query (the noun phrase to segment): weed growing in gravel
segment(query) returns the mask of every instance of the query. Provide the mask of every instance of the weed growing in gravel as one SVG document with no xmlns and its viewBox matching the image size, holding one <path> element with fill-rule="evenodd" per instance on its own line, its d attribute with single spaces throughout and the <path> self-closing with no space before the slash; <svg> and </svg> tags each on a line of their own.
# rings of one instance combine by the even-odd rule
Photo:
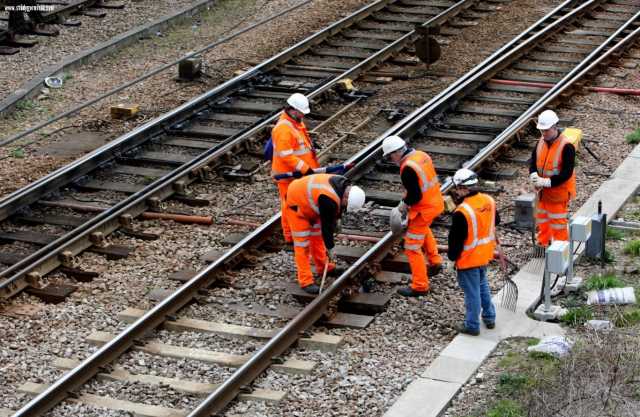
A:
<svg viewBox="0 0 640 417">
<path fill-rule="evenodd" d="M 625 236 L 624 232 L 618 229 L 611 228 L 607 228 L 606 231 L 606 238 L 610 240 L 623 240 L 624 236 Z"/>
<path fill-rule="evenodd" d="M 635 257 L 640 256 L 640 239 L 634 239 L 634 240 L 626 244 L 624 248 L 624 252 Z"/>
<path fill-rule="evenodd" d="M 16 109 L 19 110 L 31 110 L 35 108 L 36 107 L 36 103 L 32 100 L 20 100 L 16 105 Z"/>
<path fill-rule="evenodd" d="M 593 319 L 593 312 L 590 306 L 581 306 L 579 307 L 574 307 L 569 309 L 565 315 L 560 318 L 560 321 L 568 325 L 575 327 L 582 325 L 587 321 Z"/>
<path fill-rule="evenodd" d="M 633 132 L 627 135 L 626 137 L 626 141 L 631 144 L 635 144 L 640 143 L 640 127 Z"/>
<path fill-rule="evenodd" d="M 624 283 L 613 273 L 609 273 L 603 276 L 593 275 L 586 281 L 584 286 L 585 290 L 600 290 L 609 288 L 624 287 Z"/>
<path fill-rule="evenodd" d="M 615 257 L 612 252 L 607 249 L 605 249 L 604 254 L 604 259 L 605 263 L 610 264 L 614 262 L 615 262 Z"/>
<path fill-rule="evenodd" d="M 525 416 L 525 412 L 522 406 L 517 402 L 512 400 L 506 399 L 507 400 L 502 400 L 495 404 L 487 413 L 487 417 L 521 417 Z"/>
<path fill-rule="evenodd" d="M 535 338 L 531 338 L 527 340 L 527 345 L 529 346 L 533 346 L 539 344 L 540 340 L 541 339 Z"/>
<path fill-rule="evenodd" d="M 25 153 L 23 148 L 15 148 L 17 149 L 13 149 L 10 153 L 10 156 L 14 158 L 21 159 L 25 157 Z"/>
<path fill-rule="evenodd" d="M 628 327 L 633 326 L 640 323 L 640 308 L 634 308 L 634 309 L 622 312 L 618 314 L 614 320 L 615 327 Z"/>
<path fill-rule="evenodd" d="M 501 394 L 508 396 L 512 396 L 521 392 L 526 389 L 528 385 L 532 383 L 531 379 L 527 375 L 519 373 L 511 373 L 507 372 L 500 375 L 498 383 L 497 391 Z"/>
</svg>

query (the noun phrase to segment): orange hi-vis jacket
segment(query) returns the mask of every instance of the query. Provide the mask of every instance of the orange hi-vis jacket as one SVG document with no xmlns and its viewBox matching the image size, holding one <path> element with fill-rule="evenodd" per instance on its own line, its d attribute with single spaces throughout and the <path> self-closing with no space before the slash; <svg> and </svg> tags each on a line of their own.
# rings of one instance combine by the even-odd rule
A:
<svg viewBox="0 0 640 417">
<path fill-rule="evenodd" d="M 283 112 L 272 132 L 272 136 L 274 148 L 272 162 L 272 175 L 276 175 L 291 172 L 298 171 L 304 173 L 310 168 L 314 169 L 319 167 L 308 132 L 303 122 L 298 123 L 284 112 Z M 291 182 L 291 179 L 284 179 L 279 182 Z"/>
<path fill-rule="evenodd" d="M 467 223 L 468 231 L 463 250 L 456 263 L 457 269 L 467 269 L 479 267 L 487 265 L 493 258 L 494 250 L 496 246 L 495 233 L 495 202 L 492 197 L 482 193 L 479 193 L 472 196 L 465 198 L 462 204 L 460 204 L 456 210 L 464 215 Z"/>
<path fill-rule="evenodd" d="M 328 180 L 335 175 L 331 174 L 313 174 L 293 181 L 289 186 L 287 194 L 287 206 L 291 208 L 295 208 L 297 213 L 312 224 L 318 221 L 320 217 L 320 210 L 318 204 L 318 200 L 321 195 L 327 196 L 335 202 L 338 208 L 338 212 L 335 216 L 339 215 L 341 200 Z"/>
<path fill-rule="evenodd" d="M 549 178 L 560 173 L 562 168 L 562 153 L 565 145 L 570 143 L 567 137 L 561 134 L 557 139 L 552 142 L 550 146 L 543 138 L 539 138 L 536 151 L 537 158 L 536 162 L 537 172 L 540 177 Z M 566 202 L 575 197 L 576 193 L 576 176 L 574 171 L 571 177 L 563 183 L 555 187 L 545 188 L 541 190 L 540 200 L 553 203 Z"/>
<path fill-rule="evenodd" d="M 430 156 L 424 152 L 415 150 L 405 156 L 402 160 L 400 166 L 400 174 L 406 167 L 410 167 L 417 175 L 422 195 L 421 200 L 416 204 L 410 206 L 410 210 L 416 212 L 434 208 L 440 211 L 444 210 L 444 200 L 440 190 L 440 185 Z"/>
</svg>

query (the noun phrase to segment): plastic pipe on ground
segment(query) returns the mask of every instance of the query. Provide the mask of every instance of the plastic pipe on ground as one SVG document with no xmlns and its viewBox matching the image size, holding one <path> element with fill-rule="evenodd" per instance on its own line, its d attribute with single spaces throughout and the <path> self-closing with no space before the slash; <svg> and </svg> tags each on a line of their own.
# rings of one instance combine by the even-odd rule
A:
<svg viewBox="0 0 640 417">
<path fill-rule="evenodd" d="M 627 89 L 623 88 L 603 87 L 585 87 L 588 91 L 600 93 L 606 93 L 622 95 L 627 95 L 640 96 L 640 89 Z M 530 82 L 509 80 L 495 79 L 490 80 L 491 83 L 507 85 L 530 87 L 543 88 L 551 89 L 555 85 L 550 83 Z"/>
</svg>

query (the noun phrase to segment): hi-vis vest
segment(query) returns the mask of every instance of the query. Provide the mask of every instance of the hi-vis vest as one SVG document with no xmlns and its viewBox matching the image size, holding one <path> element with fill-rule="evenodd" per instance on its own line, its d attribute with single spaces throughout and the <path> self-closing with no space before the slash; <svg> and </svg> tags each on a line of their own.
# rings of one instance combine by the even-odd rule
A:
<svg viewBox="0 0 640 417">
<path fill-rule="evenodd" d="M 318 164 L 313 151 L 311 142 L 305 127 L 303 123 L 297 124 L 285 113 L 283 113 L 272 132 L 273 144 L 272 175 L 276 175 L 296 171 L 304 172 L 311 168 L 318 168 Z M 290 178 L 280 181 L 291 182 Z"/>
<path fill-rule="evenodd" d="M 456 263 L 457 269 L 468 269 L 487 265 L 493 258 L 494 250 L 496 246 L 495 235 L 495 203 L 492 197 L 482 193 L 477 194 L 467 198 L 457 207 L 456 212 L 460 212 L 465 216 L 468 228 L 467 237 L 464 243 L 463 251 Z"/>
<path fill-rule="evenodd" d="M 340 211 L 340 206 L 341 200 L 332 186 L 329 181 L 333 174 L 312 174 L 299 179 L 294 180 L 289 186 L 287 192 L 287 206 L 296 208 L 297 213 L 306 219 L 312 224 L 318 220 L 320 215 L 320 210 L 318 204 L 318 200 L 321 195 L 327 196 L 335 202 L 338 208 L 337 216 Z"/>
<path fill-rule="evenodd" d="M 411 211 L 419 211 L 427 209 L 437 209 L 441 211 L 444 209 L 444 200 L 440 190 L 440 185 L 430 156 L 424 152 L 414 150 L 405 156 L 402 160 L 400 166 L 400 170 L 401 174 L 406 167 L 410 167 L 417 175 L 422 194 L 421 201 L 409 207 Z"/>
<path fill-rule="evenodd" d="M 549 145 L 543 138 L 540 138 L 537 145 L 536 154 L 537 158 L 536 162 L 537 172 L 540 177 L 549 178 L 560 173 L 562 168 L 562 152 L 565 145 L 570 144 L 570 140 L 561 133 L 560 136 Z M 566 202 L 575 197 L 576 193 L 576 178 L 574 170 L 571 177 L 566 181 L 558 186 L 542 189 L 540 199 L 542 201 L 558 203 L 561 202 Z"/>
</svg>

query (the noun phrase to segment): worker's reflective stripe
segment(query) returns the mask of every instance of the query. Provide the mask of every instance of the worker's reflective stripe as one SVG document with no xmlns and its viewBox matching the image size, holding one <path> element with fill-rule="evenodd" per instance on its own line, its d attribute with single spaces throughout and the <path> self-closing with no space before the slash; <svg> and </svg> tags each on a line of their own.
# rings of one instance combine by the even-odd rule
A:
<svg viewBox="0 0 640 417">
<path fill-rule="evenodd" d="M 288 149 L 290 150 L 280 151 L 276 152 L 276 155 L 281 157 L 285 157 L 291 155 L 295 154 L 294 153 L 293 149 Z"/>
<path fill-rule="evenodd" d="M 293 237 L 307 237 L 311 235 L 311 232 L 309 231 L 301 231 L 297 232 L 293 231 L 292 234 Z"/>
<path fill-rule="evenodd" d="M 550 213 L 547 210 L 538 208 L 537 210 L 536 208 L 536 212 L 539 213 Z"/>
<path fill-rule="evenodd" d="M 547 218 L 541 219 L 543 218 L 537 218 L 536 221 L 537 224 L 541 224 L 549 222 L 550 220 Z"/>
<path fill-rule="evenodd" d="M 407 250 L 412 250 L 416 251 L 420 250 L 420 249 L 422 245 L 418 244 L 408 244 L 405 242 L 404 248 Z"/>
<path fill-rule="evenodd" d="M 301 171 L 305 164 L 305 162 L 301 160 L 296 164 L 295 171 Z"/>
<path fill-rule="evenodd" d="M 407 231 L 406 236 L 407 238 L 417 240 L 424 240 L 425 236 L 424 234 L 416 234 L 408 232 Z"/>
<path fill-rule="evenodd" d="M 472 234 L 473 240 L 469 245 L 465 245 L 464 248 L 465 251 L 473 249 L 480 245 L 491 243 L 495 240 L 494 234 L 495 224 L 495 216 L 496 215 L 492 216 L 492 221 L 490 229 L 491 230 L 490 235 L 482 239 L 478 239 L 478 228 L 477 219 L 474 211 L 468 204 L 463 202 L 460 206 L 462 209 L 466 211 L 471 221 L 472 230 Z"/>
<path fill-rule="evenodd" d="M 551 219 L 563 219 L 568 218 L 568 213 L 549 213 L 548 216 Z"/>
<path fill-rule="evenodd" d="M 438 180 L 436 176 L 430 181 L 428 180 L 426 175 L 421 166 L 414 161 L 410 160 L 405 163 L 412 168 L 420 178 L 422 183 L 421 192 L 425 192 L 431 188 L 438 185 Z M 413 151 L 406 156 L 409 157 L 416 151 Z"/>
<path fill-rule="evenodd" d="M 321 235 L 321 231 L 313 231 L 315 232 L 311 232 L 310 236 L 319 236 Z"/>
<path fill-rule="evenodd" d="M 567 228 L 567 225 L 563 223 L 561 224 L 557 224 L 553 223 L 549 226 L 553 229 L 560 230 L 562 230 Z"/>
<path fill-rule="evenodd" d="M 305 247 L 309 246 L 310 242 L 307 240 L 303 240 L 305 241 L 294 241 L 294 247 Z"/>
<path fill-rule="evenodd" d="M 326 191 L 335 196 L 335 199 L 339 201 L 340 200 L 338 196 L 332 187 L 328 185 L 324 184 L 315 184 L 314 181 L 315 178 L 312 177 L 308 182 L 307 191 L 307 195 L 309 206 L 313 209 L 316 214 L 320 214 L 320 211 L 313 198 L 313 192 L 312 194 L 313 189 L 321 189 Z"/>
<path fill-rule="evenodd" d="M 563 136 L 558 139 L 562 141 L 558 145 L 554 155 L 552 157 L 552 169 L 550 170 L 544 169 L 544 166 L 537 169 L 538 174 L 546 177 L 550 177 L 554 175 L 559 175 L 560 171 L 559 167 L 561 159 L 562 152 L 566 144 L 570 142 Z M 543 149 L 543 140 L 538 142 L 536 153 L 537 158 L 541 153 Z"/>
</svg>

